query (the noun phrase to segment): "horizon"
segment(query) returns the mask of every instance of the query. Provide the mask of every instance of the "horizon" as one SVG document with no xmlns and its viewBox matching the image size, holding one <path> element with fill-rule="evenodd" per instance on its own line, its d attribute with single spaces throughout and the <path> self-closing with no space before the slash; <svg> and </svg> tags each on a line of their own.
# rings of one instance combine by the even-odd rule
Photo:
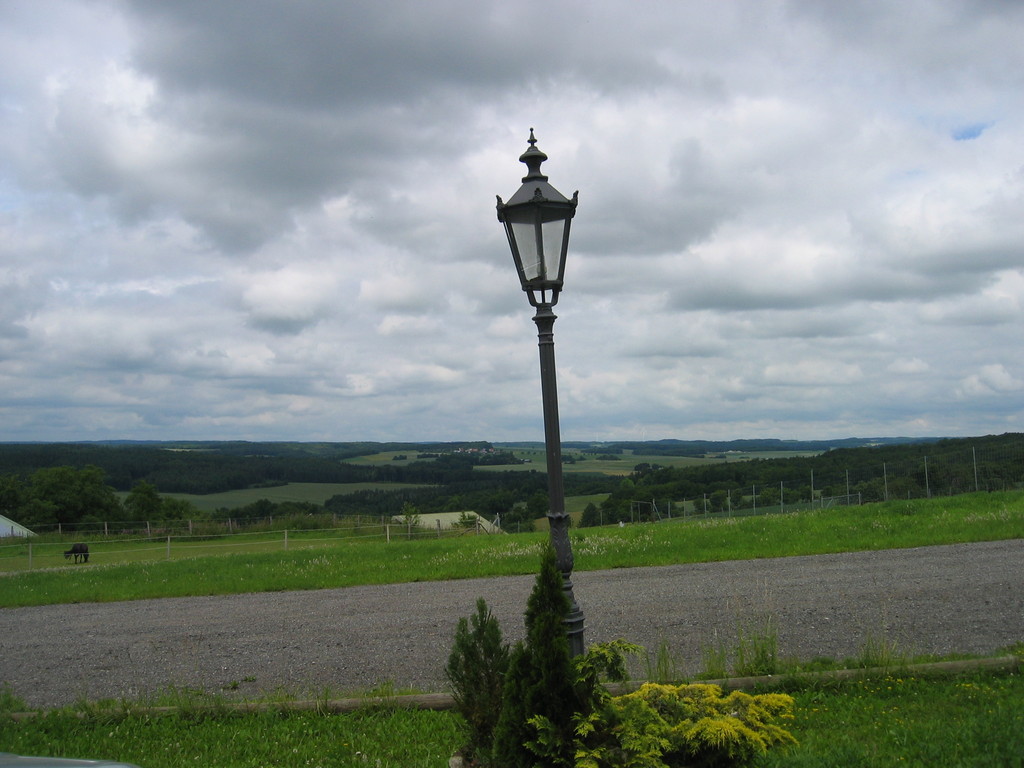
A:
<svg viewBox="0 0 1024 768">
<path fill-rule="evenodd" d="M 372 439 L 332 440 L 273 439 L 269 440 L 185 438 L 152 439 L 118 438 L 107 439 L 69 440 L 0 440 L 1 445 L 95 444 L 118 443 L 250 443 L 323 444 L 355 445 L 359 444 L 382 445 L 456 445 L 476 443 L 486 443 L 497 446 L 512 445 L 545 445 L 544 439 L 502 440 L 478 439 L 376 440 Z M 743 442 L 818 443 L 853 441 L 873 441 L 904 442 L 954 440 L 993 437 L 1010 434 L 1022 434 L 1011 431 L 997 434 L 993 433 L 974 435 L 926 435 L 920 436 L 898 435 L 849 435 L 842 437 L 816 438 L 791 438 L 759 437 L 712 440 L 697 438 L 661 438 L 637 440 L 562 439 L 561 445 L 571 444 L 662 443 L 668 442 L 725 444 Z"/>
</svg>

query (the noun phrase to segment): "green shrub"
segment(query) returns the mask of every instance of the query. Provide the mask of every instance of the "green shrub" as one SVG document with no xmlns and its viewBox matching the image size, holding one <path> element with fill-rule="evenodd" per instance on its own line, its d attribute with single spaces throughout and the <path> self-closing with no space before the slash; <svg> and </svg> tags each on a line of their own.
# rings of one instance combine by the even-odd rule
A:
<svg viewBox="0 0 1024 768">
<path fill-rule="evenodd" d="M 484 599 L 477 600 L 477 613 L 468 620 L 464 618 L 459 620 L 451 653 L 445 669 L 457 710 L 465 720 L 467 743 L 462 752 L 467 761 L 477 761 L 488 756 L 492 748 L 494 730 L 501 708 L 503 683 L 509 662 L 509 647 L 504 643 L 498 622 L 491 613 Z"/>
<path fill-rule="evenodd" d="M 543 750 L 550 766 L 573 766 L 573 717 L 581 708 L 577 699 L 571 658 L 564 620 L 571 609 L 564 591 L 562 574 L 558 571 L 553 547 L 549 544 L 543 548 L 540 571 L 525 610 L 526 642 L 517 644 L 511 653 L 501 712 L 494 735 L 494 764 L 507 768 L 533 768 L 539 746 L 536 742 L 537 730 L 530 720 L 537 717 L 544 718 L 551 738 Z"/>
<path fill-rule="evenodd" d="M 623 766 L 634 768 L 718 767 L 746 765 L 773 746 L 795 743 L 795 738 L 776 721 L 792 719 L 793 697 L 776 693 L 753 695 L 735 691 L 726 696 L 719 686 L 703 684 L 673 686 L 648 683 L 632 693 L 610 699 L 608 705 L 579 720 L 577 730 L 576 768 L 608 768 Z"/>
<path fill-rule="evenodd" d="M 594 645 L 578 658 L 571 658 L 564 622 L 570 607 L 550 544 L 543 552 L 540 572 L 526 608 L 526 640 L 517 644 L 505 660 L 497 624 L 481 599 L 471 623 L 461 619 L 447 671 L 470 731 L 470 746 L 464 754 L 479 763 L 507 768 L 678 768 L 689 765 L 710 768 L 745 765 L 774 746 L 796 742 L 777 721 L 790 719 L 794 699 L 784 694 L 751 695 L 737 691 L 726 696 L 717 685 L 644 685 L 634 693 L 612 698 L 603 682 L 626 679 L 625 655 L 642 649 L 624 641 Z M 751 647 L 749 657 L 759 663 L 773 656 L 774 644 L 769 648 Z M 495 721 L 482 712 L 501 690 L 501 708 Z M 499 686 L 497 668 L 507 661 L 503 682 Z"/>
</svg>

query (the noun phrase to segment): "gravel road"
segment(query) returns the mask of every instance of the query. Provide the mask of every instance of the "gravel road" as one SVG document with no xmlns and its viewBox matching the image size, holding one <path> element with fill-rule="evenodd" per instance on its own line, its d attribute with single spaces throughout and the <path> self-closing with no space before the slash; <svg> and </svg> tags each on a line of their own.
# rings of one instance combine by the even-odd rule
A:
<svg viewBox="0 0 1024 768">
<path fill-rule="evenodd" d="M 458 618 L 474 613 L 477 597 L 484 597 L 511 641 L 523 636 L 522 615 L 533 581 L 532 576 L 306 591 L 0 609 L 0 679 L 32 707 L 60 706 L 84 699 L 139 698 L 171 688 L 198 689 L 240 698 L 283 690 L 299 696 L 340 695 L 386 683 L 428 691 L 444 691 L 443 669 Z M 655 651 L 663 641 L 687 671 L 701 668 L 701 647 L 732 647 L 738 626 L 758 626 L 770 615 L 777 626 L 780 655 L 800 658 L 856 656 L 868 637 L 898 642 L 900 649 L 913 653 L 990 652 L 1024 640 L 1024 539 L 1002 542 L 575 573 L 575 593 L 586 618 L 586 642 L 625 638 Z"/>
</svg>

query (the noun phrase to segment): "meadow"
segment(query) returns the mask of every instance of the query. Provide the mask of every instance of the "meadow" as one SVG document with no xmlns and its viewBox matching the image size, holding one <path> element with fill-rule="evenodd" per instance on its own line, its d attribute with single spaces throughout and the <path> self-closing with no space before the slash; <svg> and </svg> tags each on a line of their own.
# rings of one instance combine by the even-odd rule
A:
<svg viewBox="0 0 1024 768">
<path fill-rule="evenodd" d="M 235 713 L 223 702 L 172 690 L 156 701 L 86 703 L 21 721 L 4 715 L 26 708 L 9 692 L 0 687 L 0 746 L 15 753 L 114 758 L 150 768 L 196 763 L 213 766 L 439 767 L 460 744 L 459 721 L 455 712 L 372 707 L 346 713 L 286 711 L 283 706 L 260 713 Z M 1024 759 L 1024 677 L 1019 673 L 973 672 L 949 679 L 914 676 L 895 663 L 883 674 L 843 682 L 789 683 L 797 711 L 790 728 L 800 745 L 756 761 L 763 768 L 779 766 L 1021 766 Z M 317 549 L 258 550 L 147 562 L 95 563 L 2 575 L 1 606 L 288 589 L 311 589 L 361 584 L 532 573 L 545 533 L 447 538 L 430 537 L 318 542 Z M 700 518 L 572 531 L 577 570 L 933 545 L 1024 537 L 1024 492 L 969 495 L 753 517 Z M 174 705 L 173 712 L 158 715 L 137 709 L 140 704 Z"/>
<path fill-rule="evenodd" d="M 344 713 L 288 710 L 283 702 L 272 702 L 265 712 L 240 713 L 180 691 L 146 703 L 173 707 L 169 712 L 153 713 L 127 703 L 85 704 L 18 721 L 4 714 L 25 710 L 16 698 L 0 689 L 0 745 L 16 753 L 117 759 L 149 768 L 177 768 L 183 765 L 366 768 L 431 768 L 444 765 L 461 743 L 459 716 L 454 712 L 371 706 Z M 788 691 L 795 699 L 795 717 L 787 726 L 798 742 L 797 746 L 757 759 L 755 767 L 832 768 L 836 766 L 1021 766 L 1024 753 L 1024 675 L 975 672 L 952 678 L 917 676 L 895 669 L 888 673 L 839 683 L 790 685 Z"/>
<path fill-rule="evenodd" d="M 617 476 L 626 476 L 633 472 L 635 466 L 644 463 L 676 468 L 759 459 L 791 458 L 797 456 L 813 456 L 819 453 L 811 451 L 794 451 L 732 452 L 726 455 L 704 456 L 673 456 L 637 453 L 631 450 L 624 450 L 619 454 L 609 454 L 604 458 L 567 449 L 563 457 L 572 457 L 576 461 L 562 465 L 565 473 L 593 473 Z M 526 462 L 522 464 L 498 465 L 479 465 L 476 471 L 545 471 L 547 453 L 541 448 L 530 446 L 512 446 L 502 449 L 511 451 L 516 458 Z M 374 466 L 390 465 L 401 466 L 417 461 L 416 451 L 386 451 L 374 454 L 346 459 L 346 463 Z"/>
<path fill-rule="evenodd" d="M 531 574 L 546 533 L 441 537 L 428 530 L 409 536 L 398 535 L 337 538 L 315 530 L 289 533 L 286 545 L 281 532 L 263 534 L 262 540 L 233 537 L 192 542 L 197 549 L 189 556 L 167 559 L 164 542 L 111 542 L 108 556 L 99 545 L 89 564 L 30 570 L 12 568 L 16 558 L 6 561 L 0 607 L 298 589 L 315 589 L 374 584 Z M 999 492 L 802 511 L 762 516 L 679 518 L 659 523 L 576 529 L 571 533 L 577 571 L 922 546 L 1024 537 L 1024 492 Z M 63 563 L 55 543 L 54 560 Z"/>
<path fill-rule="evenodd" d="M 605 458 L 566 450 L 565 457 L 573 456 L 576 461 L 562 465 L 564 473 L 597 473 L 616 476 L 626 476 L 632 473 L 636 465 L 645 463 L 664 467 L 681 468 L 703 465 L 763 459 L 790 458 L 796 456 L 814 456 L 818 452 L 773 451 L 742 453 L 731 453 L 721 456 L 671 456 L 656 454 L 644 454 L 626 450 L 619 454 L 610 454 Z M 541 448 L 525 447 L 511 447 L 514 456 L 527 462 L 519 465 L 485 466 L 477 467 L 479 471 L 534 470 L 542 471 L 546 464 L 546 453 Z"/>
<path fill-rule="evenodd" d="M 307 502 L 321 505 L 328 499 L 336 495 L 344 495 L 364 491 L 392 491 L 402 488 L 420 488 L 424 485 L 415 484 L 373 482 L 369 483 L 289 483 L 278 486 L 252 488 L 209 494 L 166 493 L 161 495 L 188 501 L 201 511 L 212 512 L 221 509 L 237 509 L 264 499 L 274 503 L 293 502 Z M 123 498 L 127 496 L 128 492 L 121 492 L 117 495 Z"/>
</svg>

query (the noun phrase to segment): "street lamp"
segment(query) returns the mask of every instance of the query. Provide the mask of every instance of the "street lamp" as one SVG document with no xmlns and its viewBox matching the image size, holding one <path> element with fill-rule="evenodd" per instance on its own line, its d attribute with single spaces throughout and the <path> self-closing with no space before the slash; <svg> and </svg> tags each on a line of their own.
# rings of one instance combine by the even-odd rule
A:
<svg viewBox="0 0 1024 768">
<path fill-rule="evenodd" d="M 570 651 L 575 656 L 583 653 L 583 615 L 574 597 L 571 578 L 574 562 L 568 534 L 569 517 L 565 511 L 553 334 L 553 326 L 556 316 L 552 311 L 562 287 L 571 221 L 576 211 L 578 191 L 569 200 L 548 183 L 548 177 L 541 173 L 540 166 L 548 156 L 536 147 L 536 140 L 531 127 L 528 149 L 519 158 L 528 168 L 523 184 L 506 204 L 497 196 L 497 217 L 504 225 L 521 284 L 536 312 L 534 319 L 538 329 L 549 501 L 548 517 L 551 541 L 570 607 L 566 622 Z"/>
</svg>

